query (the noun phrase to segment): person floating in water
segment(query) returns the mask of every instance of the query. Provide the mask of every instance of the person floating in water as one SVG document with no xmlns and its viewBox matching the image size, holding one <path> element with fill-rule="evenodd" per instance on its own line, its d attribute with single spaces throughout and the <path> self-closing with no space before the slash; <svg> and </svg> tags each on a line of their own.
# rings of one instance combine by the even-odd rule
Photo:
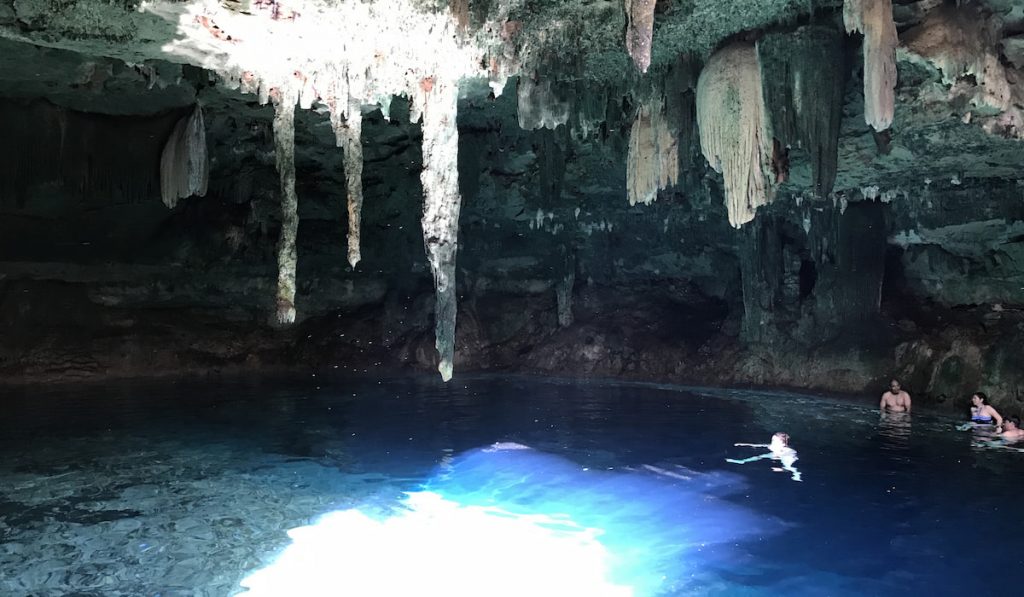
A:
<svg viewBox="0 0 1024 597">
<path fill-rule="evenodd" d="M 911 398 L 908 392 L 901 389 L 900 382 L 893 378 L 890 382 L 890 389 L 882 395 L 880 403 L 880 409 L 881 413 L 892 412 L 911 413 Z"/>
<path fill-rule="evenodd" d="M 744 464 L 758 460 L 768 459 L 781 461 L 782 467 L 773 467 L 773 471 L 778 472 L 787 471 L 792 473 L 791 480 L 802 481 L 801 474 L 793 465 L 798 460 L 797 453 L 789 444 L 789 435 L 780 431 L 773 435 L 770 444 L 735 443 L 735 446 L 762 448 L 768 448 L 770 452 L 740 460 L 734 459 L 726 459 L 727 463 Z"/>
<path fill-rule="evenodd" d="M 1024 439 L 1024 429 L 1020 429 L 1020 419 L 1015 416 L 1010 416 L 1005 419 L 1003 423 L 1003 430 L 1000 436 L 1003 440 L 1015 442 Z"/>
</svg>

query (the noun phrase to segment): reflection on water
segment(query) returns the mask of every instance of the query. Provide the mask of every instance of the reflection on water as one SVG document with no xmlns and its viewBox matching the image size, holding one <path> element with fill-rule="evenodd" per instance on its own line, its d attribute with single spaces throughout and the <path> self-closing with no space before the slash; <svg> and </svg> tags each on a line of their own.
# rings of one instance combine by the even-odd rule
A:
<svg viewBox="0 0 1024 597">
<path fill-rule="evenodd" d="M 381 517 L 367 515 L 357 509 L 332 513 L 313 525 L 289 533 L 294 541 L 274 563 L 243 581 L 252 597 L 281 594 L 280 588 L 303 586 L 303 594 L 416 595 L 426 586 L 444 587 L 445 595 L 623 595 L 648 596 L 693 589 L 716 566 L 731 566 L 741 555 L 733 547 L 753 538 L 763 539 L 784 530 L 784 523 L 721 498 L 748 489 L 741 477 L 720 473 L 702 473 L 678 467 L 666 469 L 651 466 L 621 471 L 592 470 L 555 455 L 543 453 L 518 444 L 505 443 L 468 452 L 442 465 L 420 490 L 402 500 L 403 509 Z M 338 558 L 323 566 L 323 553 Z M 412 572 L 400 575 L 388 574 L 395 569 Z"/>
<path fill-rule="evenodd" d="M 912 426 L 912 415 L 907 413 L 895 412 L 887 412 L 883 411 L 880 415 L 879 420 L 879 435 L 884 439 L 887 446 L 891 449 L 908 448 L 910 439 Z"/>
<path fill-rule="evenodd" d="M 2 595 L 228 595 L 243 592 L 242 579 L 277 578 L 278 564 L 291 560 L 329 575 L 356 568 L 367 578 L 412 579 L 420 593 L 497 595 L 504 587 L 535 595 L 574 594 L 527 587 L 547 570 L 591 593 L 718 595 L 972 593 L 977 570 L 1024 569 L 1024 559 L 1003 518 L 1017 506 L 1024 454 L 978 443 L 972 433 L 957 432 L 953 421 L 915 412 L 913 416 L 879 416 L 875 399 L 854 403 L 800 395 L 508 378 L 463 378 L 448 385 L 426 378 L 269 383 L 122 385 L 60 390 L 31 389 L 0 397 L 7 415 L 0 419 L 0 587 Z M 728 465 L 734 443 L 768 438 L 779 431 L 790 434 L 805 481 L 797 484 L 765 467 Z M 528 445 L 532 450 L 480 450 L 497 442 Z M 457 574 L 462 585 L 431 586 L 447 576 Z M 403 544 L 401 537 L 415 529 L 428 531 Z M 334 543 L 305 550 L 312 537 Z M 580 559 L 556 555 L 571 547 Z M 356 526 L 369 534 L 353 542 Z M 369 575 L 373 561 L 388 566 Z M 423 556 L 401 562 L 400 553 Z"/>
</svg>

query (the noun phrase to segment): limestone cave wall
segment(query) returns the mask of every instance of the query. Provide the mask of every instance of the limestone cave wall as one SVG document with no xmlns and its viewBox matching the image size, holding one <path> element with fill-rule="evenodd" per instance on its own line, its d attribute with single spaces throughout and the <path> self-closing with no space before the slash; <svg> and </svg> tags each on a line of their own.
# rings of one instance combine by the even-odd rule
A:
<svg viewBox="0 0 1024 597">
<path fill-rule="evenodd" d="M 891 128 L 865 113 L 865 89 L 885 81 L 865 71 L 859 39 L 845 35 L 838 2 L 762 7 L 757 27 L 727 26 L 714 39 L 649 45 L 645 14 L 628 28 L 621 7 L 532 7 L 546 16 L 605 10 L 620 16 L 629 43 L 593 42 L 563 55 L 535 42 L 568 43 L 515 8 L 470 3 L 462 28 L 480 27 L 496 14 L 506 15 L 499 37 L 517 40 L 513 63 L 493 62 L 509 79 L 461 82 L 457 107 L 457 227 L 455 371 L 494 370 L 613 376 L 687 382 L 785 386 L 871 393 L 893 375 L 926 401 L 961 407 L 972 390 L 985 389 L 1009 410 L 1024 408 L 1024 190 L 1017 174 L 1021 158 L 1016 39 L 1024 23 L 1017 5 L 954 6 L 898 1 L 891 10 L 900 39 Z M 49 27 L 0 7 L 0 28 L 18 22 L 18 39 L 0 38 L 0 371 L 7 381 L 69 380 L 110 376 L 306 371 L 316 373 L 437 368 L 442 341 L 435 338 L 436 283 L 446 274 L 427 259 L 448 241 L 424 235 L 424 140 L 451 141 L 419 120 L 441 78 L 417 78 L 413 92 L 339 106 L 325 99 L 294 110 L 294 163 L 297 204 L 295 326 L 280 322 L 279 241 L 288 213 L 281 210 L 280 95 L 256 93 L 212 68 L 94 53 L 111 42 L 107 32 L 79 46 L 63 32 L 39 46 Z M 699 126 L 700 77 L 720 46 L 754 61 L 760 80 L 712 80 L 712 89 L 761 86 L 761 124 L 750 130 L 746 118 L 722 127 Z M 173 130 L 201 105 L 209 164 L 205 195 L 182 198 L 169 209 L 161 197 L 161 159 Z M 655 43 L 707 17 L 704 4 L 650 3 Z M 743 173 L 702 152 L 701 130 L 718 135 L 715 152 L 758 146 L 729 158 Z M 734 182 L 757 169 L 764 196 L 737 195 Z M 701 118 L 730 118 L 752 107 L 722 103 Z M 965 54 L 948 55 L 950 35 L 970 40 Z M 356 151 L 345 130 L 355 130 L 361 173 L 345 158 Z M 357 260 L 352 260 L 352 222 L 358 215 Z M 353 213 L 352 188 L 362 191 L 362 205 Z M 149 45 L 124 42 L 135 53 Z"/>
</svg>

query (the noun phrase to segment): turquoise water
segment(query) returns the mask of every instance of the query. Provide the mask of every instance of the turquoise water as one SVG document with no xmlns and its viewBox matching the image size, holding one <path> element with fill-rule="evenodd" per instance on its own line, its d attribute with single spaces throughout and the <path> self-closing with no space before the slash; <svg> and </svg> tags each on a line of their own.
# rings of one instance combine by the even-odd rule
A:
<svg viewBox="0 0 1024 597">
<path fill-rule="evenodd" d="M 227 383 L 161 383 L 5 390 L 0 395 L 0 595 L 211 595 L 256 594 L 502 595 L 530 589 L 533 595 L 601 594 L 648 595 L 827 595 L 984 594 L 1024 568 L 1024 544 L 1017 528 L 1024 453 L 980 447 L 973 434 L 954 431 L 956 421 L 919 412 L 910 419 L 880 420 L 874 396 L 859 402 L 801 395 L 518 378 L 465 377 L 446 385 L 428 377 L 412 379 L 299 380 Z M 787 431 L 799 456 L 800 483 L 765 460 L 738 466 L 724 461 L 758 453 L 735 442 L 767 443 L 774 431 Z M 288 585 L 274 593 L 265 589 L 271 579 Z M 345 585 L 367 576 L 371 585 Z"/>
</svg>

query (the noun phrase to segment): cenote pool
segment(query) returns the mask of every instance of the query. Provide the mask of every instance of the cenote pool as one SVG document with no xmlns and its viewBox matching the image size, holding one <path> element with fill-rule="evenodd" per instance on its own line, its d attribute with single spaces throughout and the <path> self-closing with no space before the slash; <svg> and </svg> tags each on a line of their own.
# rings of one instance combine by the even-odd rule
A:
<svg viewBox="0 0 1024 597">
<path fill-rule="evenodd" d="M 873 395 L 860 402 L 802 395 L 559 380 L 462 376 L 447 385 L 431 377 L 394 379 L 290 380 L 202 383 L 167 382 L 3 391 L 0 442 L 0 595 L 282 595 L 592 596 L 607 595 L 946 595 L 1012 593 L 1024 561 L 1019 519 L 1024 453 L 984 447 L 953 420 L 917 411 L 911 420 L 880 420 Z M 759 453 L 735 442 L 767 443 L 774 431 L 787 431 L 799 456 L 800 483 L 765 459 L 741 466 L 725 462 Z"/>
</svg>

